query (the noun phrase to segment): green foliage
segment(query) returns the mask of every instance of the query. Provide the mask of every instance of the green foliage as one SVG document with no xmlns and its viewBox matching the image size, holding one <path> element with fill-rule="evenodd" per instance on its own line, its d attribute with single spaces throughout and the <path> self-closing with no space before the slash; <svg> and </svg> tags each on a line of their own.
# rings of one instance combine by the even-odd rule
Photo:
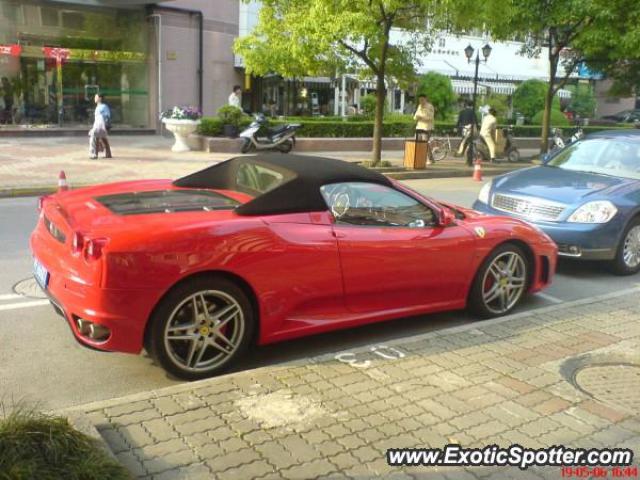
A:
<svg viewBox="0 0 640 480">
<path fill-rule="evenodd" d="M 435 118 L 441 120 L 446 119 L 453 109 L 456 104 L 457 96 L 453 90 L 452 84 L 450 78 L 444 75 L 434 72 L 429 72 L 421 77 L 418 89 L 418 95 L 423 94 L 427 96 L 430 102 L 434 106 L 435 112 Z"/>
<path fill-rule="evenodd" d="M 570 123 L 563 113 L 557 109 L 552 109 L 550 119 L 550 126 L 556 126 L 561 127 L 570 125 Z M 534 115 L 532 119 L 532 123 L 538 125 L 542 125 L 544 110 L 540 110 L 539 112 Z"/>
<path fill-rule="evenodd" d="M 596 100 L 590 85 L 579 84 L 576 86 L 570 86 L 566 88 L 572 92 L 572 96 L 569 104 L 568 109 L 575 112 L 582 117 L 588 118 L 593 117 L 596 106 Z"/>
<path fill-rule="evenodd" d="M 509 110 L 508 97 L 504 95 L 493 93 L 485 96 L 483 103 L 488 105 L 496 109 L 498 122 L 506 122 Z"/>
<path fill-rule="evenodd" d="M 523 115 L 530 121 L 536 113 L 544 108 L 544 101 L 547 88 L 547 83 L 537 80 L 527 80 L 519 85 L 514 92 L 512 100 L 514 111 Z"/>
<path fill-rule="evenodd" d="M 372 118 L 375 116 L 375 112 L 377 101 L 376 96 L 371 94 L 361 97 L 360 102 L 360 107 L 362 111 L 362 115 L 366 118 Z"/>
<path fill-rule="evenodd" d="M 244 115 L 241 109 L 237 107 L 230 105 L 225 105 L 220 107 L 217 112 L 218 116 L 224 125 L 232 125 L 236 127 L 239 126 Z"/>
<path fill-rule="evenodd" d="M 3 410 L 0 419 L 0 480 L 55 480 L 64 478 L 90 480 L 128 480 L 132 478 L 124 467 L 115 461 L 90 438 L 72 428 L 66 418 L 51 416 L 40 413 L 20 405 L 7 412 Z"/>
</svg>

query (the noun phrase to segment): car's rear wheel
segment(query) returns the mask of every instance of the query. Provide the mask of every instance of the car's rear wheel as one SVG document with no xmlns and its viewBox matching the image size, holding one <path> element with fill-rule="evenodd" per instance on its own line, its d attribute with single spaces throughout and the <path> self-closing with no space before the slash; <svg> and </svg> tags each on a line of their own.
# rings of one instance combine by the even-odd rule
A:
<svg viewBox="0 0 640 480">
<path fill-rule="evenodd" d="M 611 263 L 612 272 L 619 275 L 629 275 L 637 273 L 640 269 L 640 218 L 634 218 L 626 228 L 617 250 L 615 259 Z"/>
<path fill-rule="evenodd" d="M 172 290 L 160 303 L 150 319 L 149 344 L 151 355 L 167 372 L 182 379 L 193 380 L 207 377 L 221 373 L 226 369 L 245 352 L 251 341 L 255 327 L 254 313 L 251 303 L 243 290 L 234 283 L 224 278 L 198 277 L 184 283 Z"/>
<path fill-rule="evenodd" d="M 495 249 L 483 263 L 477 272 L 469 296 L 468 305 L 471 312 L 482 318 L 490 318 L 505 315 L 513 310 L 526 292 L 528 284 L 529 266 L 525 255 L 521 248 L 512 244 L 505 244 Z"/>
</svg>

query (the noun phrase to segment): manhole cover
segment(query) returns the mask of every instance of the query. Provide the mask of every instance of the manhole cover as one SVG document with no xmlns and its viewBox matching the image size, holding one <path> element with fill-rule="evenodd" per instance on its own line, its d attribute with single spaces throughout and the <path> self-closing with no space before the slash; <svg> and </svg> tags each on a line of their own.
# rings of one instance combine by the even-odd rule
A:
<svg viewBox="0 0 640 480">
<path fill-rule="evenodd" d="M 46 299 L 47 297 L 46 295 L 38 285 L 34 278 L 29 278 L 19 282 L 12 287 L 15 293 L 26 297 L 33 298 L 39 298 Z"/>
<path fill-rule="evenodd" d="M 596 365 L 583 368 L 578 371 L 575 376 L 575 382 L 584 391 L 602 402 L 634 412 L 640 411 L 640 366 L 635 365 L 616 364 L 612 365 Z"/>
</svg>

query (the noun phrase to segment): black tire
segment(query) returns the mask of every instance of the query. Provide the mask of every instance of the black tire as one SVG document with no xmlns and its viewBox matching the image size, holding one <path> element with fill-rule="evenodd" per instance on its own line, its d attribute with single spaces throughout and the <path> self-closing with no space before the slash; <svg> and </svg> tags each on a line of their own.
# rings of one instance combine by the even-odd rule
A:
<svg viewBox="0 0 640 480">
<path fill-rule="evenodd" d="M 241 287 L 231 281 L 221 277 L 196 277 L 173 288 L 160 302 L 151 315 L 146 346 L 151 357 L 166 371 L 172 376 L 186 380 L 196 380 L 220 374 L 232 366 L 235 361 L 242 357 L 253 340 L 257 320 L 251 302 Z M 168 347 L 165 338 L 167 323 L 174 319 L 178 319 L 182 308 L 193 311 L 193 307 L 188 302 L 192 301 L 197 304 L 198 300 L 189 299 L 200 292 L 214 292 L 235 301 L 239 313 L 232 317 L 237 319 L 229 329 L 235 337 L 235 347 L 231 353 L 227 354 L 212 346 L 207 346 L 204 352 L 222 358 L 216 363 L 212 364 L 211 368 L 196 369 L 189 369 L 179 362 L 180 351 L 188 355 L 187 351 L 192 341 L 174 340 L 175 348 Z M 179 329 L 180 335 L 190 334 L 202 337 L 200 341 L 204 343 L 209 337 L 219 345 L 213 327 L 202 333 L 200 324 L 204 322 L 195 322 L 196 329 Z M 183 323 L 192 322 L 192 318 L 187 317 Z"/>
<path fill-rule="evenodd" d="M 507 152 L 507 156 L 508 162 L 514 163 L 520 161 L 520 155 L 519 151 L 515 148 L 510 148 Z"/>
<path fill-rule="evenodd" d="M 629 223 L 626 227 L 617 248 L 615 258 L 609 263 L 610 269 L 614 274 L 622 276 L 631 275 L 640 271 L 640 264 L 634 266 L 630 266 L 625 262 L 624 255 L 625 245 L 632 230 L 640 228 L 640 217 L 636 217 L 629 222 Z"/>
<path fill-rule="evenodd" d="M 293 142 L 291 140 L 287 140 L 278 146 L 278 150 L 283 153 L 288 153 L 292 150 L 293 146 Z"/>
<path fill-rule="evenodd" d="M 242 138 L 241 153 L 245 154 L 251 151 L 253 147 L 253 144 L 251 140 L 247 138 Z"/>
<path fill-rule="evenodd" d="M 469 311 L 476 316 L 485 319 L 507 315 L 514 309 L 524 296 L 528 288 L 529 282 L 530 266 L 526 256 L 521 248 L 513 244 L 503 244 L 495 249 L 483 262 L 476 273 L 469 293 L 467 305 Z M 507 254 L 516 254 L 522 261 L 522 272 L 520 276 L 524 279 L 521 291 L 515 299 L 515 302 L 503 311 L 497 312 L 485 301 L 484 294 L 484 290 L 489 268 L 491 267 L 495 260 L 502 258 Z"/>
</svg>

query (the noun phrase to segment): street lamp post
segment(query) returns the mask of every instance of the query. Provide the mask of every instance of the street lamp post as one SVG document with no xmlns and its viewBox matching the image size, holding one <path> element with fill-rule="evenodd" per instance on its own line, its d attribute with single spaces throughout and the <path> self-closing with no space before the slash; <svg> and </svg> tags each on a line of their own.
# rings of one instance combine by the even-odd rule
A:
<svg viewBox="0 0 640 480">
<path fill-rule="evenodd" d="M 475 64 L 474 85 L 472 98 L 474 119 L 476 118 L 476 101 L 477 93 L 478 73 L 480 61 L 480 51 L 476 52 Z M 471 143 L 469 147 L 470 148 L 472 162 L 475 158 L 475 148 L 476 126 L 475 120 L 472 124 L 471 133 Z M 486 63 L 491 52 L 492 48 L 488 43 L 480 49 L 484 58 L 483 62 Z M 470 64 L 475 49 L 469 44 L 464 50 L 465 56 Z"/>
</svg>

